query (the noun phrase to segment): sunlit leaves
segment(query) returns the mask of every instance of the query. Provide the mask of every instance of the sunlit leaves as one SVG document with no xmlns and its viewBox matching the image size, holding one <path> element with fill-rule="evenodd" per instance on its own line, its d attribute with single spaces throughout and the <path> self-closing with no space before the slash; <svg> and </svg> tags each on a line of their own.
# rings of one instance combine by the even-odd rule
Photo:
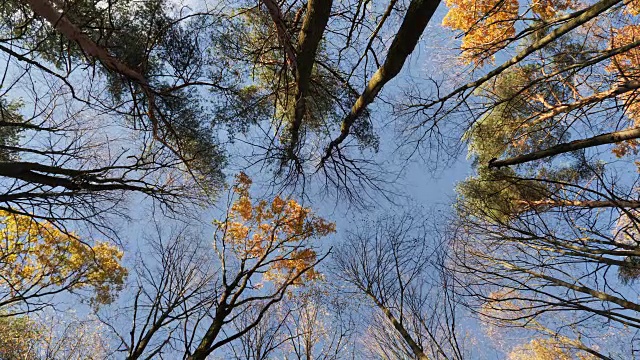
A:
<svg viewBox="0 0 640 360">
<path fill-rule="evenodd" d="M 506 45 L 508 39 L 515 34 L 515 22 L 518 17 L 518 0 L 446 0 L 446 5 L 450 9 L 443 21 L 443 25 L 464 32 L 461 48 L 465 62 L 483 62 L 486 53 L 491 55 Z"/>
<path fill-rule="evenodd" d="M 113 245 L 97 241 L 93 246 L 89 246 L 80 240 L 75 234 L 62 231 L 50 223 L 37 221 L 30 217 L 0 212 L 0 294 L 7 293 L 13 294 L 8 298 L 37 296 L 43 293 L 54 293 L 62 289 L 72 290 L 89 287 L 94 293 L 93 300 L 95 304 L 105 304 L 111 302 L 115 293 L 121 289 L 128 272 L 120 263 L 123 253 Z M 7 296 L 3 296 L 7 302 Z"/>
<path fill-rule="evenodd" d="M 463 61 L 467 63 L 473 62 L 481 65 L 488 61 L 493 61 L 493 55 L 511 44 L 515 38 L 517 23 L 531 17 L 527 13 L 532 12 L 536 18 L 545 21 L 550 20 L 564 11 L 575 7 L 576 2 L 572 0 L 537 0 L 533 1 L 503 0 L 446 0 L 445 3 L 449 10 L 443 21 L 443 25 L 463 33 L 461 47 Z"/>
<path fill-rule="evenodd" d="M 637 80 L 640 75 L 640 50 L 636 47 L 613 57 L 610 64 L 606 68 L 607 71 L 613 74 L 622 81 Z M 613 31 L 611 43 L 612 48 L 624 46 L 640 40 L 640 25 L 627 25 Z M 625 104 L 626 115 L 630 120 L 630 127 L 636 127 L 640 126 L 640 105 L 638 102 L 638 92 L 634 91 L 622 95 L 621 99 Z M 629 140 L 617 144 L 611 151 L 619 158 L 629 155 L 635 155 L 638 151 L 638 140 Z M 630 5 L 638 2 L 633 2 L 629 5 L 631 10 L 635 8 Z"/>
<path fill-rule="evenodd" d="M 514 348 L 508 355 L 508 360 L 590 360 L 594 360 L 598 358 L 590 354 L 580 353 L 576 354 L 574 349 L 571 348 L 571 345 L 561 339 L 543 339 L 534 339 L 527 343 Z"/>
<path fill-rule="evenodd" d="M 39 324 L 33 320 L 25 316 L 15 317 L 7 317 L 0 313 L 0 358 L 12 360 L 14 359 L 33 358 L 35 354 L 35 344 L 40 335 L 41 330 Z"/>
<path fill-rule="evenodd" d="M 99 321 L 92 317 L 79 319 L 71 312 L 60 314 L 52 314 L 37 316 L 28 315 L 10 316 L 0 312 L 0 359 L 7 360 L 34 360 L 41 359 L 89 360 L 106 359 L 110 352 L 105 329 Z"/>
<path fill-rule="evenodd" d="M 335 232 L 335 224 L 313 214 L 310 208 L 304 207 L 294 200 L 276 196 L 269 202 L 265 200 L 252 201 L 250 197 L 251 179 L 244 172 L 237 175 L 233 190 L 235 200 L 231 206 L 226 220 L 213 222 L 222 236 L 222 243 L 231 245 L 236 256 L 244 261 L 256 261 L 269 264 L 264 276 L 265 280 L 274 281 L 278 283 L 295 279 L 294 284 L 300 284 L 320 277 L 320 274 L 312 267 L 318 260 L 316 252 L 307 241 L 314 239 L 318 239 Z"/>
</svg>

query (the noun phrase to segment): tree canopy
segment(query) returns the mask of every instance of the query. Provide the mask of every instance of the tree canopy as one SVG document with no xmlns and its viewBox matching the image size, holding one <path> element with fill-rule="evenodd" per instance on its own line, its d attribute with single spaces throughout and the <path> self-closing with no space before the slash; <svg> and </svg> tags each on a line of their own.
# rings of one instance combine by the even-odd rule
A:
<svg viewBox="0 0 640 360">
<path fill-rule="evenodd" d="M 640 4 L 637 0 L 386 0 L 278 0 L 181 2 L 176 0 L 4 0 L 0 8 L 0 216 L 0 358 L 104 358 L 369 359 L 630 359 L 638 356 L 640 253 L 640 107 L 636 101 L 640 90 Z M 453 172 L 457 180 L 447 188 L 436 178 Z M 78 307 L 83 315 L 47 322 Z M 86 325 L 100 322 L 101 335 L 93 334 Z"/>
</svg>

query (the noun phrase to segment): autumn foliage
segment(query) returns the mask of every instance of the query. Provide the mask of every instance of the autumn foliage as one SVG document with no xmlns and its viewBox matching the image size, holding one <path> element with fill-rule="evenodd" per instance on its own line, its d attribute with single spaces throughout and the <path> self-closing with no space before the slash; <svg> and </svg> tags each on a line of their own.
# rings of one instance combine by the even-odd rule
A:
<svg viewBox="0 0 640 360">
<path fill-rule="evenodd" d="M 493 61 L 493 55 L 510 44 L 515 39 L 516 31 L 516 23 L 524 17 L 519 14 L 522 10 L 533 13 L 537 19 L 546 21 L 575 6 L 573 0 L 546 0 L 529 2 L 514 0 L 446 0 L 445 3 L 449 10 L 443 21 L 444 26 L 463 32 L 462 41 L 460 48 L 462 52 L 462 60 L 467 63 L 473 63 L 481 64 L 489 60 Z"/>
<path fill-rule="evenodd" d="M 249 192 L 252 182 L 246 174 L 240 173 L 236 178 L 232 192 L 236 198 L 229 210 L 226 220 L 214 222 L 218 233 L 222 235 L 222 243 L 230 245 L 236 257 L 243 260 L 269 264 L 264 276 L 265 280 L 281 283 L 295 278 L 293 283 L 297 285 L 319 278 L 320 274 L 312 266 L 319 260 L 316 251 L 308 245 L 309 240 L 323 237 L 335 232 L 335 224 L 313 214 L 310 208 L 304 207 L 294 200 L 276 196 L 269 202 L 265 200 L 252 201 Z"/>
<path fill-rule="evenodd" d="M 514 24 L 518 15 L 518 0 L 501 1 L 489 0 L 445 0 L 446 5 L 450 9 L 443 21 L 443 25 L 465 33 L 462 39 L 461 49 L 463 53 L 462 57 L 465 62 L 482 62 L 481 58 L 485 57 L 483 53 L 491 55 L 506 45 L 507 40 L 515 34 L 515 28 Z"/>
<path fill-rule="evenodd" d="M 87 245 L 74 234 L 63 231 L 48 222 L 35 220 L 31 217 L 1 211 L 0 219 L 0 305 L 15 305 L 19 302 L 68 290 L 72 291 L 76 289 L 89 288 L 95 293 L 92 300 L 96 304 L 105 304 L 112 301 L 114 293 L 122 288 L 128 271 L 120 264 L 123 253 L 114 246 L 103 242 L 97 242 L 92 246 Z"/>
<path fill-rule="evenodd" d="M 509 353 L 508 360 L 590 360 L 594 360 L 598 358 L 590 354 L 580 353 L 574 354 L 571 350 L 571 345 L 560 339 L 534 339 L 527 343 L 519 346 L 515 348 Z"/>
</svg>

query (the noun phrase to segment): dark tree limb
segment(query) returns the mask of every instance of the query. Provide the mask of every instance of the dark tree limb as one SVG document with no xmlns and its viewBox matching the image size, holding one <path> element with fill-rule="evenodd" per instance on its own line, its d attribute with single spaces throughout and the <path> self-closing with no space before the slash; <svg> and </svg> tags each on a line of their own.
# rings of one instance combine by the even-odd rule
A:
<svg viewBox="0 0 640 360">
<path fill-rule="evenodd" d="M 568 143 L 563 143 L 544 150 L 537 151 L 527 154 L 501 160 L 493 159 L 488 163 L 488 168 L 498 168 L 506 166 L 521 164 L 570 152 L 596 146 L 615 143 L 640 138 L 640 127 L 631 129 L 603 134 L 587 139 L 576 140 Z"/>
<path fill-rule="evenodd" d="M 283 19 L 282 13 L 276 1 L 272 0 L 263 0 L 263 2 L 267 8 L 275 27 L 280 42 L 285 52 L 287 64 L 290 66 L 294 73 L 296 73 L 297 55 L 291 43 L 286 26 Z"/>
<path fill-rule="evenodd" d="M 110 179 L 102 177 L 95 171 L 86 171 L 70 169 L 27 162 L 0 162 L 0 176 L 24 181 L 31 184 L 37 184 L 54 188 L 59 187 L 74 191 L 88 191 L 92 192 L 122 190 L 136 191 L 146 193 L 150 193 L 157 190 L 139 181 L 116 178 Z M 7 201 L 14 200 L 15 194 L 5 194 L 0 196 L 0 201 Z M 140 184 L 132 184 L 136 182 Z"/>
<path fill-rule="evenodd" d="M 384 63 L 376 72 L 369 81 L 367 86 L 362 93 L 353 106 L 350 112 L 342 122 L 340 135 L 330 142 L 320 162 L 319 168 L 323 166 L 327 159 L 329 159 L 334 150 L 348 137 L 351 127 L 355 122 L 365 111 L 367 106 L 372 103 L 385 84 L 398 75 L 404 64 L 407 58 L 414 50 L 423 32 L 439 4 L 440 0 L 412 0 L 403 21 L 390 47 Z"/>
<path fill-rule="evenodd" d="M 289 133 L 290 139 L 287 150 L 289 158 L 294 158 L 299 139 L 300 128 L 307 109 L 306 104 L 306 98 L 309 92 L 311 76 L 318 46 L 321 40 L 330 15 L 332 4 L 332 0 L 309 0 L 307 6 L 307 14 L 303 22 L 299 37 L 298 52 L 298 56 L 296 60 L 296 76 L 297 88 L 295 109 L 293 122 L 289 125 Z"/>
</svg>

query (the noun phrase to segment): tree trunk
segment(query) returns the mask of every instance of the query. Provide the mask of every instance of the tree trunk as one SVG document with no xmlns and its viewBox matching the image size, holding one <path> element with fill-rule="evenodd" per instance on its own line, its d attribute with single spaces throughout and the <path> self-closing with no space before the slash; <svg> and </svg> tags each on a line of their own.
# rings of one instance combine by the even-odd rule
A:
<svg viewBox="0 0 640 360">
<path fill-rule="evenodd" d="M 401 336 L 402 338 L 407 344 L 411 349 L 416 359 L 421 360 L 429 360 L 425 354 L 421 346 L 415 342 L 411 336 L 405 328 L 400 321 L 398 321 L 388 308 L 378 301 L 378 299 L 370 293 L 368 293 L 376 305 L 384 314 Z"/>
<path fill-rule="evenodd" d="M 295 73 L 296 70 L 296 54 L 291 44 L 290 38 L 289 38 L 286 27 L 283 20 L 281 11 L 278 5 L 275 0 L 263 0 L 263 2 L 267 8 L 276 29 L 277 34 L 280 42 L 285 52 L 287 64 L 292 68 Z"/>
<path fill-rule="evenodd" d="M 318 47 L 324 33 L 330 14 L 332 6 L 332 0 L 310 0 L 307 5 L 307 14 L 304 19 L 299 37 L 298 53 L 296 61 L 296 77 L 297 87 L 295 108 L 293 121 L 289 127 L 289 132 L 290 140 L 288 146 L 288 154 L 291 159 L 295 156 L 295 150 L 298 145 L 300 129 L 303 118 L 306 112 L 306 100 L 310 86 L 310 81 Z"/>
<path fill-rule="evenodd" d="M 408 56 L 412 53 L 429 21 L 434 13 L 440 2 L 439 0 L 412 0 L 401 25 L 390 47 L 384 63 L 371 78 L 367 86 L 362 93 L 353 106 L 350 112 L 342 122 L 340 135 L 329 144 L 324 155 L 321 160 L 319 167 L 322 167 L 324 163 L 332 154 L 336 147 L 340 145 L 347 137 L 353 124 L 364 112 L 367 106 L 372 103 L 385 84 L 395 77 L 401 70 Z"/>
</svg>

